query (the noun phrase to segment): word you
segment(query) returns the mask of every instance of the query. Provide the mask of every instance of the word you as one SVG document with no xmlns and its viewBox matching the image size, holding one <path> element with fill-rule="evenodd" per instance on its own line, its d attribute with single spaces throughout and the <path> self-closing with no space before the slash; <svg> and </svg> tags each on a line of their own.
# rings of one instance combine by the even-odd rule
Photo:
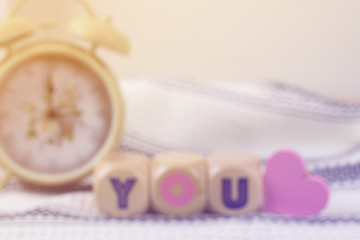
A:
<svg viewBox="0 0 360 240">
<path fill-rule="evenodd" d="M 281 150 L 273 155 L 266 163 L 264 174 L 262 174 L 260 161 L 251 154 L 232 152 L 215 153 L 205 158 L 199 154 L 186 152 L 170 152 L 157 154 L 151 160 L 142 154 L 126 152 L 111 153 L 95 167 L 94 192 L 97 206 L 102 213 L 116 217 L 130 217 L 141 214 L 146 213 L 150 207 L 158 213 L 174 216 L 187 216 L 209 210 L 215 213 L 228 216 L 238 215 L 262 209 L 266 211 L 296 216 L 305 216 L 319 213 L 326 205 L 329 195 L 329 189 L 327 183 L 320 177 L 307 174 L 303 159 L 295 152 L 288 150 Z"/>
</svg>

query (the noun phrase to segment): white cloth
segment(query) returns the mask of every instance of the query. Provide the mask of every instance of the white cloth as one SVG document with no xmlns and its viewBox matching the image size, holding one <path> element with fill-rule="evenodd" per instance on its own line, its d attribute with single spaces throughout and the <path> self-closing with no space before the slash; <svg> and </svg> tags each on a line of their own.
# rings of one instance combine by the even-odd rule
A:
<svg viewBox="0 0 360 240">
<path fill-rule="evenodd" d="M 246 85 L 238 83 L 207 82 L 195 83 L 173 78 L 140 78 L 125 81 L 121 84 L 126 106 L 126 120 L 124 137 L 119 150 L 133 150 L 151 155 L 160 151 L 173 150 L 191 150 L 205 154 L 221 150 L 244 150 L 259 156 L 264 161 L 275 151 L 280 148 L 293 148 L 304 156 L 311 171 L 322 176 L 329 181 L 331 188 L 331 197 L 329 205 L 321 215 L 307 218 L 290 218 L 261 212 L 237 217 L 224 217 L 208 214 L 203 214 L 184 219 L 176 219 L 150 214 L 131 220 L 125 220 L 109 218 L 98 213 L 94 204 L 91 189 L 91 178 L 69 188 L 53 190 L 27 187 L 14 180 L 0 194 L 0 239 L 174 239 L 359 239 L 360 235 L 360 105 L 340 102 L 277 83 L 266 85 Z"/>
</svg>

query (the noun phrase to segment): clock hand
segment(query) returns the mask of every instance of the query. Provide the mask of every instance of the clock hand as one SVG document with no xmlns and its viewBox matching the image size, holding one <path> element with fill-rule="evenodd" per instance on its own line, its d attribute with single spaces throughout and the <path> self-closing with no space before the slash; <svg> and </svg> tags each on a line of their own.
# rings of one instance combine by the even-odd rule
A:
<svg viewBox="0 0 360 240">
<path fill-rule="evenodd" d="M 56 112 L 54 108 L 53 96 L 54 96 L 55 89 L 53 81 L 53 71 L 52 67 L 48 74 L 46 82 L 46 88 L 47 94 L 46 99 L 47 97 L 47 117 L 51 119 L 55 118 Z"/>
</svg>

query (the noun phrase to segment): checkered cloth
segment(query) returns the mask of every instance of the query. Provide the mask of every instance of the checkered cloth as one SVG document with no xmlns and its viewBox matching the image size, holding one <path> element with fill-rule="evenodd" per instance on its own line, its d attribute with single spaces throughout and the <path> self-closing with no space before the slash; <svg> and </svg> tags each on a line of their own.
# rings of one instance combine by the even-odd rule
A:
<svg viewBox="0 0 360 240">
<path fill-rule="evenodd" d="M 151 156 L 155 153 L 170 150 L 188 150 L 206 154 L 222 150 L 242 150 L 251 152 L 264 161 L 275 151 L 280 148 L 293 148 L 305 157 L 309 170 L 326 178 L 331 186 L 331 198 L 328 206 L 321 215 L 307 218 L 292 218 L 259 212 L 237 217 L 224 217 L 205 213 L 184 219 L 170 218 L 154 214 L 150 214 L 129 220 L 110 218 L 99 213 L 94 205 L 91 189 L 91 178 L 69 188 L 52 190 L 25 186 L 14 180 L 0 193 L 0 239 L 136 239 L 292 239 L 360 239 L 360 104 L 341 102 L 279 83 L 259 85 L 223 82 L 204 82 L 196 83 L 174 78 L 142 78 L 123 81 L 121 86 L 126 104 L 126 120 L 124 138 L 118 150 L 129 150 L 141 152 Z"/>
</svg>

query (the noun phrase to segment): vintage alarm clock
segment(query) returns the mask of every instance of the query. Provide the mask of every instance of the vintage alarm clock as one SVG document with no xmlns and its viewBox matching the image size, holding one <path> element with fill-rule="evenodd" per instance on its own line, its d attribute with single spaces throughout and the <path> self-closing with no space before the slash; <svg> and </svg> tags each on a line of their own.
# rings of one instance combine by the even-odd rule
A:
<svg viewBox="0 0 360 240">
<path fill-rule="evenodd" d="M 3 187 L 12 175 L 27 183 L 43 186 L 57 186 L 71 183 L 84 177 L 92 171 L 94 164 L 116 147 L 119 142 L 123 123 L 124 109 L 120 92 L 114 76 L 102 61 L 96 56 L 95 51 L 98 46 L 102 45 L 123 54 L 127 54 L 129 48 L 127 39 L 112 27 L 109 19 L 102 21 L 98 19 L 88 3 L 83 0 L 77 0 L 86 10 L 89 17 L 71 21 L 65 32 L 76 41 L 59 41 L 52 38 L 41 40 L 33 37 L 41 31 L 49 31 L 15 15 L 28 0 L 20 0 L 13 8 L 7 19 L 0 23 L 0 47 L 5 48 L 7 54 L 5 58 L 0 64 L 0 161 L 5 173 L 1 182 Z M 90 42 L 89 48 L 82 47 L 86 44 L 77 44 L 78 39 Z M 27 39 L 27 44 L 20 46 Z"/>
</svg>

